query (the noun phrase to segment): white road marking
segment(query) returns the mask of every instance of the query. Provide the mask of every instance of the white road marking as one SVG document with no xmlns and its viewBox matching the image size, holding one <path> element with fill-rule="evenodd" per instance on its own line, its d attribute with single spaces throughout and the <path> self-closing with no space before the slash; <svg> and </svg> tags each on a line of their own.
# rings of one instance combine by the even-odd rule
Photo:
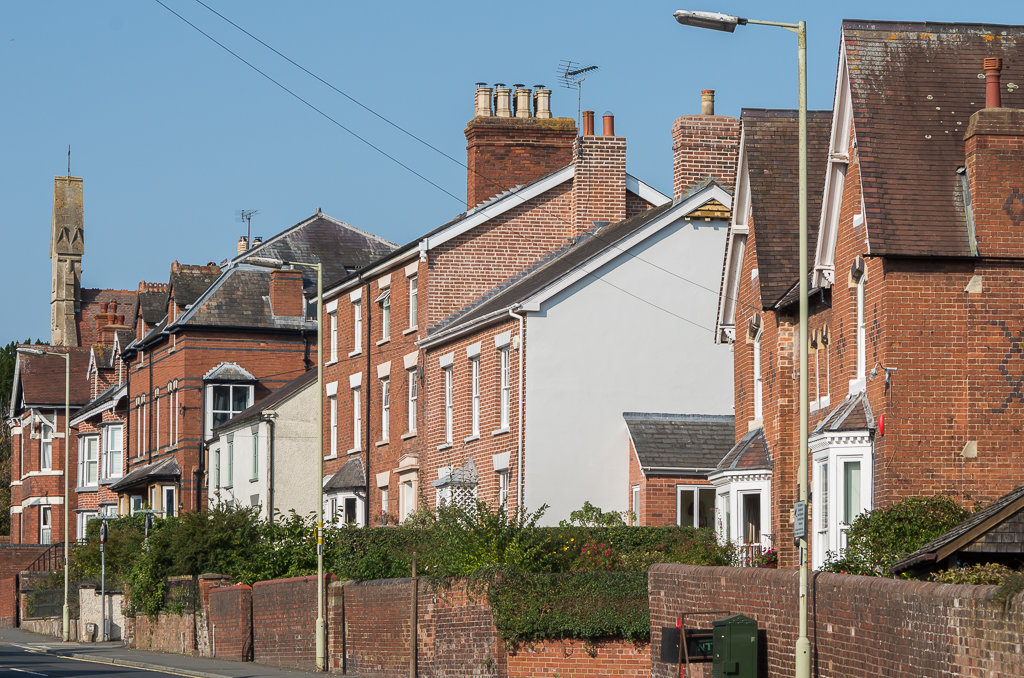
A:
<svg viewBox="0 0 1024 678">
<path fill-rule="evenodd" d="M 39 676 L 46 676 L 49 674 L 44 674 L 30 671 L 16 668 L 10 666 L 10 670 L 23 673 L 26 673 Z"/>
</svg>

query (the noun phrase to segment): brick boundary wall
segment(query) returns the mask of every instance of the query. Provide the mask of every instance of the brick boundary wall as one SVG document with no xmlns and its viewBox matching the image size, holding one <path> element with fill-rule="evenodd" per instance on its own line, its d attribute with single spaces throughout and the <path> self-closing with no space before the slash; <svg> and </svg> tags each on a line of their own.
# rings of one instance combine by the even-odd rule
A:
<svg viewBox="0 0 1024 678">
<path fill-rule="evenodd" d="M 1020 653 L 1020 639 L 1024 634 L 1024 596 L 1017 595 L 1005 609 L 986 600 L 996 589 L 990 586 L 960 586 L 813 572 L 809 584 L 809 610 L 808 633 L 812 646 L 812 675 L 833 678 L 872 678 L 881 675 L 982 678 L 992 676 L 1024 675 L 1024 658 Z M 657 564 L 650 569 L 651 643 L 651 678 L 678 676 L 678 666 L 656 662 L 662 626 L 674 626 L 679 611 L 699 609 L 727 610 L 753 617 L 763 632 L 761 677 L 772 678 L 793 675 L 797 620 L 798 571 Z M 688 618 L 688 626 L 710 627 L 713 616 Z M 691 676 L 711 676 L 710 664 L 694 665 Z"/>
<path fill-rule="evenodd" d="M 152 618 L 144 614 L 138 614 L 133 618 L 126 618 L 124 633 L 126 644 L 130 649 L 148 650 L 194 655 L 196 624 L 195 615 L 191 613 L 177 614 L 161 612 Z"/>
<path fill-rule="evenodd" d="M 213 657 L 238 661 L 253 661 L 253 589 L 248 585 L 240 584 L 235 586 L 212 589 L 209 593 L 206 621 L 211 640 L 211 653 Z"/>
<path fill-rule="evenodd" d="M 602 641 L 589 648 L 581 641 L 564 640 L 560 641 L 547 641 L 523 648 L 508 654 L 506 675 L 512 678 L 549 678 L 555 674 L 562 677 L 583 676 L 629 676 L 635 678 L 650 675 L 651 650 L 648 643 L 633 643 L 621 640 Z"/>
<path fill-rule="evenodd" d="M 12 628 L 16 626 L 18 618 L 17 613 L 18 602 L 17 583 L 16 577 L 0 578 L 0 628 Z"/>
<path fill-rule="evenodd" d="M 257 582 L 252 587 L 253 656 L 255 662 L 272 666 L 315 669 L 316 653 L 317 579 L 316 575 L 294 578 Z M 325 575 L 325 622 L 330 617 L 326 608 L 328 588 L 335 575 Z M 328 626 L 327 636 L 332 632 Z"/>
</svg>

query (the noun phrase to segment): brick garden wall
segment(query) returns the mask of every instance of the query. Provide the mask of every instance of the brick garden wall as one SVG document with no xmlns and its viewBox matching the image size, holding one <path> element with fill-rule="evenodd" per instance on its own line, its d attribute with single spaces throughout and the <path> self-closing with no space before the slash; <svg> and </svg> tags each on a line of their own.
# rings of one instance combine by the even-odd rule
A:
<svg viewBox="0 0 1024 678">
<path fill-rule="evenodd" d="M 160 613 L 152 618 L 142 613 L 135 617 L 126 619 L 125 630 L 127 638 L 127 646 L 132 649 L 148 650 L 187 654 L 194 654 L 196 625 L 195 614 L 187 613 L 179 615 L 171 613 Z"/>
<path fill-rule="evenodd" d="M 812 644 L 812 675 L 834 678 L 873 678 L 880 675 L 928 676 L 932 678 L 1024 675 L 1024 660 L 1019 651 L 1019 640 L 1024 631 L 1024 598 L 1017 596 L 1006 610 L 986 600 L 995 587 L 949 585 L 820 573 L 813 576 L 810 583 L 808 634 Z M 678 676 L 678 666 L 656 662 L 662 626 L 674 626 L 679 611 L 698 609 L 727 610 L 754 618 L 766 633 L 767 651 L 762 663 L 764 678 L 793 675 L 793 648 L 796 642 L 798 571 L 745 568 L 712 568 L 660 563 L 650 569 L 652 677 Z M 694 665 L 691 676 L 711 676 L 710 664 Z M 708 627 L 717 615 L 689 619 L 687 624 Z"/>
<path fill-rule="evenodd" d="M 249 586 L 241 584 L 234 586 L 214 589 L 210 592 L 206 618 L 208 629 L 211 633 L 212 655 L 218 658 L 240 661 L 253 661 L 253 589 Z"/>
<path fill-rule="evenodd" d="M 317 576 L 307 576 L 254 583 L 252 594 L 253 656 L 256 662 L 269 665 L 312 669 L 315 665 L 315 645 Z M 325 587 L 329 584 L 334 575 L 326 575 Z"/>
<path fill-rule="evenodd" d="M 0 579 L 0 628 L 14 628 L 17 624 L 17 579 L 14 577 Z"/>
<path fill-rule="evenodd" d="M 550 641 L 521 649 L 508 655 L 508 678 L 548 678 L 554 674 L 562 677 L 585 676 L 648 676 L 650 672 L 650 648 L 648 643 L 635 644 L 625 641 L 614 641 L 602 642 L 588 649 L 581 641 Z"/>
</svg>

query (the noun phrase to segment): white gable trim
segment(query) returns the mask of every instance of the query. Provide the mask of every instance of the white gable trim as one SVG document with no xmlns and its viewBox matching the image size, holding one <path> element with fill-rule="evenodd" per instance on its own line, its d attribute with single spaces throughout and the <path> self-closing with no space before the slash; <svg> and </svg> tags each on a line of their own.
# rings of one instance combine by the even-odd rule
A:
<svg viewBox="0 0 1024 678">
<path fill-rule="evenodd" d="M 849 160 L 848 153 L 852 120 L 852 97 L 845 39 L 845 34 L 841 42 L 841 47 L 829 147 L 829 162 L 825 180 L 814 266 L 812 285 L 818 287 L 827 287 L 834 283 L 835 253 L 838 236 L 840 211 L 842 207 L 845 178 Z M 865 242 L 867 242 L 867 230 L 865 226 Z"/>
<path fill-rule="evenodd" d="M 450 240 L 550 190 L 574 177 L 575 165 L 570 165 L 565 168 L 541 180 L 513 192 L 494 202 L 478 208 L 458 222 L 441 232 L 421 240 L 420 251 L 422 253 L 441 245 Z"/>
<path fill-rule="evenodd" d="M 633 193 L 646 201 L 656 207 L 663 205 L 671 201 L 671 198 L 663 194 L 652 187 L 640 181 L 626 172 L 625 181 L 626 190 Z"/>
<path fill-rule="evenodd" d="M 720 291 L 719 310 L 715 335 L 715 343 L 730 343 L 735 341 L 735 328 L 736 308 L 739 291 L 740 277 L 749 230 L 750 200 L 749 171 L 745 149 L 745 131 L 742 131 L 740 140 L 735 194 L 736 198 L 726 242 L 725 263 Z"/>
<path fill-rule="evenodd" d="M 676 204 L 659 217 L 629 236 L 607 248 L 598 255 L 576 268 L 551 285 L 525 300 L 522 305 L 524 310 L 529 311 L 539 310 L 540 305 L 585 277 L 592 274 L 606 264 L 621 256 L 626 256 L 629 250 L 660 230 L 681 219 L 686 215 L 712 200 L 716 200 L 725 206 L 731 208 L 732 196 L 724 189 L 716 184 L 711 184 L 689 198 Z"/>
</svg>

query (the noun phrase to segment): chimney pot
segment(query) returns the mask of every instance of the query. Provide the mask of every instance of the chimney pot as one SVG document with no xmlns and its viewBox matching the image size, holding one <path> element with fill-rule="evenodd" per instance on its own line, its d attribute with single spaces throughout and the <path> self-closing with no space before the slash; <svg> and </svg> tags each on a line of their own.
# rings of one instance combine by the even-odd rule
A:
<svg viewBox="0 0 1024 678">
<path fill-rule="evenodd" d="M 714 104 L 715 98 L 715 90 L 709 89 L 701 90 L 701 115 L 707 116 L 711 116 L 715 115 L 715 108 Z"/>
<path fill-rule="evenodd" d="M 583 127 L 582 136 L 593 136 L 595 131 L 594 122 L 594 111 L 588 111 L 582 111 L 583 123 Z"/>
<path fill-rule="evenodd" d="M 606 111 L 603 116 L 603 136 L 615 136 L 614 127 L 614 114 L 610 111 Z"/>
<path fill-rule="evenodd" d="M 984 59 L 984 67 L 986 83 L 986 108 L 1001 108 L 1000 76 L 1000 72 L 1002 68 L 1002 58 L 993 57 Z"/>
<path fill-rule="evenodd" d="M 486 83 L 477 83 L 475 95 L 475 108 L 474 117 L 492 117 L 492 112 L 491 102 L 492 96 L 492 89 L 486 86 Z"/>
<path fill-rule="evenodd" d="M 125 317 L 124 314 L 118 314 L 117 319 L 117 321 L 118 325 L 124 326 Z"/>
<path fill-rule="evenodd" d="M 117 309 L 117 301 L 113 300 L 109 302 L 109 312 L 112 313 L 116 313 Z"/>
<path fill-rule="evenodd" d="M 101 302 L 100 305 L 100 313 L 105 315 L 108 311 L 108 303 L 106 302 Z"/>
<path fill-rule="evenodd" d="M 531 118 L 530 104 L 531 91 L 525 88 L 521 85 L 516 85 L 516 89 L 514 95 L 514 107 L 515 105 L 514 117 L 519 118 Z"/>
<path fill-rule="evenodd" d="M 496 83 L 495 90 L 495 105 L 494 109 L 496 117 L 503 118 L 507 118 L 512 117 L 511 104 L 511 90 L 502 83 Z"/>
<path fill-rule="evenodd" d="M 262 244 L 263 240 L 261 236 L 255 236 L 253 239 L 252 244 L 253 249 L 261 244 Z"/>
<path fill-rule="evenodd" d="M 537 85 L 534 90 L 535 117 L 541 119 L 549 119 L 553 117 L 550 109 L 550 104 L 551 90 L 544 88 L 543 85 Z"/>
<path fill-rule="evenodd" d="M 246 236 L 241 236 L 238 241 L 237 248 L 237 253 L 240 254 L 246 252 L 248 249 L 248 240 Z"/>
</svg>

